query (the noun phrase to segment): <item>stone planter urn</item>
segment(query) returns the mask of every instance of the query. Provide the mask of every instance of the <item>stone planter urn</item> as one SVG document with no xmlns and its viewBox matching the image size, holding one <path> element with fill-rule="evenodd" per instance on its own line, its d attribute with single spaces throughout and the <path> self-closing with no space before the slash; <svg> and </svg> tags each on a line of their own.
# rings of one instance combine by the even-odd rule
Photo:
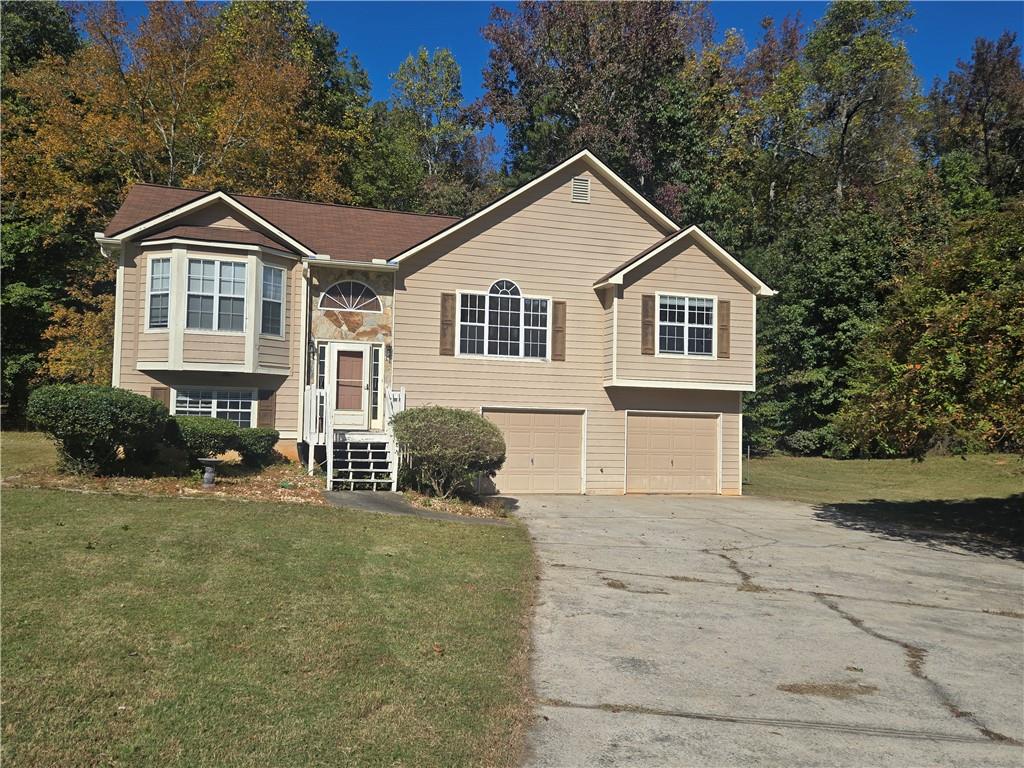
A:
<svg viewBox="0 0 1024 768">
<path fill-rule="evenodd" d="M 202 482 L 202 486 L 204 490 L 212 489 L 215 485 L 215 470 L 224 460 L 216 458 L 199 458 L 198 461 L 204 468 L 204 472 Z"/>
</svg>

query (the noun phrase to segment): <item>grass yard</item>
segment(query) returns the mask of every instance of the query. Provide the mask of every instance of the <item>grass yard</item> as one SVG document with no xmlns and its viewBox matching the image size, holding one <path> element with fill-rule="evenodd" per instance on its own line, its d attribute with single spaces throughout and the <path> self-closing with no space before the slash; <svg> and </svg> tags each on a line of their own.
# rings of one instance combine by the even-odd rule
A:
<svg viewBox="0 0 1024 768">
<path fill-rule="evenodd" d="M 933 544 L 950 545 L 997 556 L 1024 560 L 1024 459 L 1012 455 L 989 454 L 960 457 L 930 457 L 919 463 L 911 460 L 834 460 L 821 458 L 777 457 L 753 459 L 746 465 L 744 494 L 794 500 L 817 505 L 819 518 L 846 527 Z"/>
<path fill-rule="evenodd" d="M 55 490 L 8 488 L 3 492 L 2 587 L 3 760 L 19 766 L 289 766 L 350 765 L 465 766 L 514 764 L 528 709 L 525 630 L 533 575 L 532 556 L 525 531 L 518 527 L 476 526 L 354 513 L 327 507 L 202 499 L 146 498 Z M 7 446 L 2 454 L 8 474 L 32 458 Z"/>
<path fill-rule="evenodd" d="M 962 499 L 1007 496 L 1024 492 L 1024 461 L 1022 457 L 1004 454 L 986 454 L 966 457 L 931 457 L 919 462 L 903 459 L 877 460 L 839 460 L 811 457 L 791 457 L 781 456 L 753 459 L 745 465 L 744 494 L 796 500 L 811 503 L 827 503 L 885 499 L 895 501 L 913 501 L 927 499 Z"/>
</svg>

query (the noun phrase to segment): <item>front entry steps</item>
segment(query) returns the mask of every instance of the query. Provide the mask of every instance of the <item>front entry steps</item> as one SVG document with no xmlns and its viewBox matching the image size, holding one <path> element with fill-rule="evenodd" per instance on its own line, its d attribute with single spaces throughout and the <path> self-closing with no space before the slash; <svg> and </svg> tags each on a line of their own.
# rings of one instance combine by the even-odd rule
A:
<svg viewBox="0 0 1024 768">
<path fill-rule="evenodd" d="M 382 432 L 347 432 L 336 429 L 332 449 L 328 454 L 327 490 L 361 490 L 382 491 L 395 490 L 397 486 L 397 458 L 391 436 Z"/>
</svg>

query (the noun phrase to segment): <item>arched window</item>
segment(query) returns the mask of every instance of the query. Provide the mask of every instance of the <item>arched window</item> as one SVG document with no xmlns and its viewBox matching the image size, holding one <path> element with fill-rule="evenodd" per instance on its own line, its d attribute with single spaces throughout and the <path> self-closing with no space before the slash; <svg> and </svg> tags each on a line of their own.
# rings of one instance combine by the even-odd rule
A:
<svg viewBox="0 0 1024 768">
<path fill-rule="evenodd" d="M 493 283 L 487 293 L 459 292 L 458 345 L 459 354 L 535 358 L 546 358 L 548 354 L 549 299 L 522 296 L 519 288 L 513 281 L 501 279 Z"/>
<path fill-rule="evenodd" d="M 366 284 L 356 281 L 341 281 L 330 286 L 321 296 L 318 308 L 328 310 L 366 312 L 382 312 L 382 304 L 377 294 Z"/>
</svg>

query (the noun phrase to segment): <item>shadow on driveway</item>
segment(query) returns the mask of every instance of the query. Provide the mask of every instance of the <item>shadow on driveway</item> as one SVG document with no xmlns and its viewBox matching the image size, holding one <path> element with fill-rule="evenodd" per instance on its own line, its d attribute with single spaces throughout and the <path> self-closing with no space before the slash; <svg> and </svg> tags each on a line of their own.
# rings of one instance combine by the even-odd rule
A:
<svg viewBox="0 0 1024 768">
<path fill-rule="evenodd" d="M 952 545 L 977 553 L 1024 561 L 1024 493 L 1001 498 L 984 498 L 961 500 L 894 501 L 882 500 L 837 503 L 817 506 L 815 516 L 819 519 L 843 527 L 893 538 L 937 545 Z"/>
</svg>

